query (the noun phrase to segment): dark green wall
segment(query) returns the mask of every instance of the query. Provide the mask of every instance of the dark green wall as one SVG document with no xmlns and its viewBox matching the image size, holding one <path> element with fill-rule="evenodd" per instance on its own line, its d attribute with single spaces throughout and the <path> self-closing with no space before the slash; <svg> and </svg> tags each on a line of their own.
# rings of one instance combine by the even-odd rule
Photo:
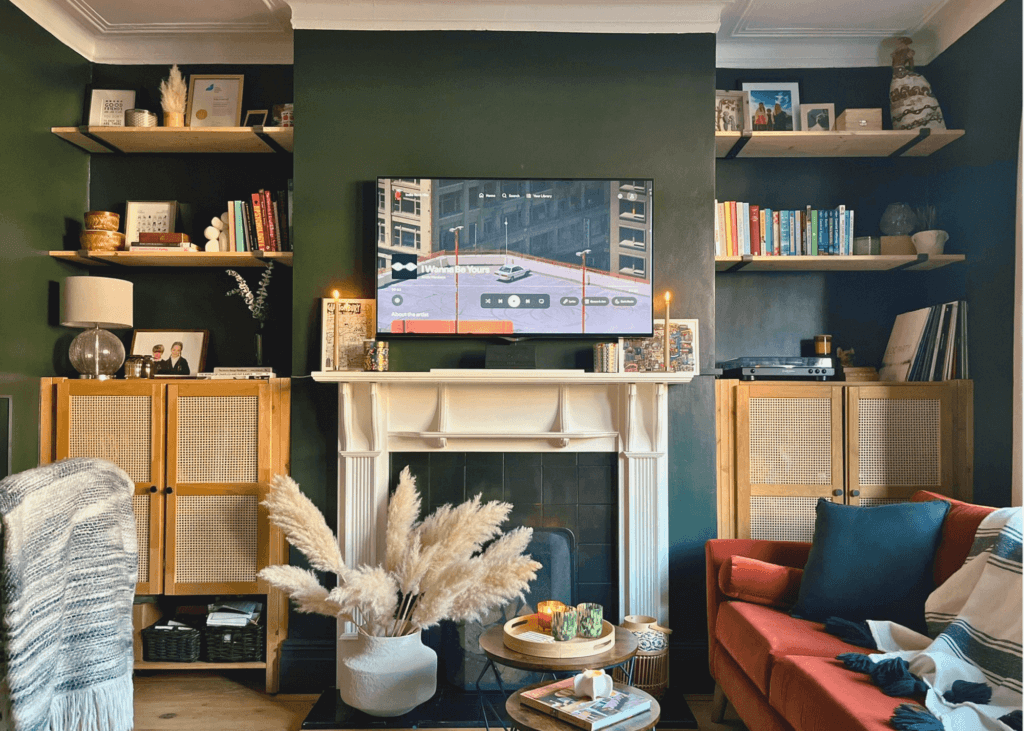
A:
<svg viewBox="0 0 1024 731">
<path fill-rule="evenodd" d="M 374 235 L 365 212 L 364 188 L 379 175 L 553 177 L 652 177 L 656 180 L 655 287 L 673 291 L 673 316 L 700 318 L 703 366 L 714 361 L 714 285 L 712 252 L 714 39 L 711 35 L 657 36 L 434 32 L 404 33 L 295 31 L 295 103 L 302 130 L 296 133 L 295 174 L 297 255 L 294 276 L 294 375 L 317 369 L 317 299 L 336 287 L 347 296 L 373 296 Z M 703 542 L 715 532 L 714 414 L 712 380 L 702 377 L 690 385 L 670 388 L 670 462 L 671 621 L 677 648 L 693 651 L 699 669 L 706 637 L 703 602 L 691 599 L 703 595 Z M 296 380 L 293 389 L 292 474 L 333 523 L 336 506 L 336 388 Z M 484 341 L 441 340 L 393 343 L 390 356 L 393 371 L 481 365 Z M 591 341 L 543 341 L 538 346 L 542 367 L 591 367 Z M 293 636 L 308 636 L 301 616 L 293 616 Z"/>
<path fill-rule="evenodd" d="M 720 200 L 745 200 L 778 209 L 806 206 L 833 207 L 842 202 L 855 210 L 856 235 L 879 235 L 878 222 L 888 202 L 903 201 L 915 206 L 937 205 L 941 227 L 951 234 L 945 252 L 966 254 L 966 262 L 930 272 L 762 274 L 718 274 L 716 295 L 718 359 L 749 355 L 798 355 L 815 333 L 832 333 L 836 347 L 855 348 L 857 365 L 879 365 L 894 319 L 898 313 L 956 299 L 967 299 L 971 375 L 975 385 L 975 499 L 982 504 L 1009 505 L 1011 459 L 1012 309 L 1017 160 L 1021 102 L 1021 2 L 1005 2 L 921 71 L 937 93 L 949 129 L 966 129 L 966 135 L 930 157 L 914 159 L 809 159 L 719 160 L 716 171 L 717 195 Z M 891 68 L 855 69 L 717 70 L 718 89 L 739 89 L 743 81 L 798 81 L 802 101 L 834 103 L 837 114 L 847 107 L 882 107 L 884 127 L 890 128 L 888 97 Z"/>
<path fill-rule="evenodd" d="M 12 471 L 24 470 L 38 465 L 38 377 L 58 374 L 68 367 L 67 349 L 76 332 L 59 326 L 58 285 L 67 275 L 83 273 L 74 267 L 52 260 L 47 251 L 62 248 L 75 224 L 87 208 L 88 156 L 50 133 L 50 126 L 78 122 L 84 88 L 89 81 L 89 63 L 49 34 L 7 0 L 0 0 L 0 25 L 3 29 L 3 41 L 0 45 L 0 81 L 8 117 L 0 187 L 0 313 L 0 394 L 13 396 L 13 448 Z"/>
</svg>

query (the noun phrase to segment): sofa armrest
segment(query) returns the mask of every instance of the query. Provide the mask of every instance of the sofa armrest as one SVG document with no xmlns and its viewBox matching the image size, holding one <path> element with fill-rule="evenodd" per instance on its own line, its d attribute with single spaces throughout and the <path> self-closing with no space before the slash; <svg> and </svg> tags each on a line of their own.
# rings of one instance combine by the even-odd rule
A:
<svg viewBox="0 0 1024 731">
<path fill-rule="evenodd" d="M 812 543 L 802 542 L 774 541 L 746 539 L 712 539 L 705 543 L 706 571 L 707 610 L 709 639 L 709 659 L 712 675 L 715 673 L 713 660 L 717 645 L 715 634 L 718 608 L 722 602 L 729 599 L 719 589 L 719 572 L 723 563 L 734 555 L 747 557 L 774 564 L 802 569 L 806 563 Z"/>
</svg>

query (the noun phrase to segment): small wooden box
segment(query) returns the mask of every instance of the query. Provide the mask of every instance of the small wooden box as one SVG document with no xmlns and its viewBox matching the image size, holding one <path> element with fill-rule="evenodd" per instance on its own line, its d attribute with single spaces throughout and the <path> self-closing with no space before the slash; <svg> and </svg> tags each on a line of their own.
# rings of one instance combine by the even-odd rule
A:
<svg viewBox="0 0 1024 731">
<path fill-rule="evenodd" d="M 913 244 L 911 236 L 891 236 L 881 235 L 880 250 L 882 255 L 916 255 L 916 250 Z"/>
<path fill-rule="evenodd" d="M 851 108 L 843 111 L 836 119 L 835 127 L 836 131 L 855 131 L 882 130 L 882 108 Z"/>
</svg>

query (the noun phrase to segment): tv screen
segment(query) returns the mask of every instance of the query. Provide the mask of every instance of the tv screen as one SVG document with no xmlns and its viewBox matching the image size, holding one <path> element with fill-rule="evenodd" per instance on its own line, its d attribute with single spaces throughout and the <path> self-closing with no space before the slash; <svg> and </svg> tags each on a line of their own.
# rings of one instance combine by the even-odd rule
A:
<svg viewBox="0 0 1024 731">
<path fill-rule="evenodd" d="M 653 181 L 648 179 L 503 179 L 405 178 L 382 177 L 377 180 L 377 329 L 382 336 L 640 336 L 652 334 Z"/>
</svg>

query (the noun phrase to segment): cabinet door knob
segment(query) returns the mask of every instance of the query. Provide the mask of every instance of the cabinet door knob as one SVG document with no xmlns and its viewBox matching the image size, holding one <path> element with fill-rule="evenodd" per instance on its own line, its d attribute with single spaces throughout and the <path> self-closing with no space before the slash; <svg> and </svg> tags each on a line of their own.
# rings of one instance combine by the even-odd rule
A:
<svg viewBox="0 0 1024 731">
<path fill-rule="evenodd" d="M 840 497 L 843 496 L 844 492 L 842 489 L 834 489 L 832 494 L 836 497 Z"/>
<path fill-rule="evenodd" d="M 149 491 L 152 493 L 156 493 L 158 490 L 158 488 L 154 485 L 149 488 Z"/>
<path fill-rule="evenodd" d="M 860 491 L 855 489 L 851 491 L 851 496 L 855 497 L 859 497 L 860 493 Z"/>
<path fill-rule="evenodd" d="M 173 491 L 173 487 L 167 487 L 165 491 L 167 495 L 168 494 L 172 494 L 174 490 Z"/>
</svg>

